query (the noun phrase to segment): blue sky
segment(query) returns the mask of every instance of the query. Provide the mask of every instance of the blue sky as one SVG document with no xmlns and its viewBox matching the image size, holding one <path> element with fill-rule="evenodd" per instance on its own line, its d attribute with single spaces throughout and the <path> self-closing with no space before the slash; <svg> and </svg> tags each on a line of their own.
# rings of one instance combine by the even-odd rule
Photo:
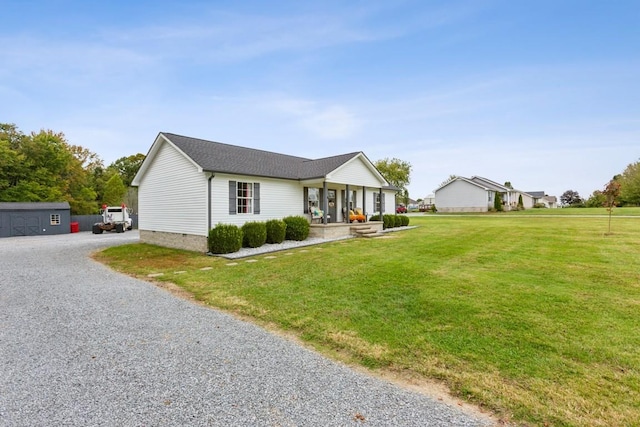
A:
<svg viewBox="0 0 640 427">
<path fill-rule="evenodd" d="M 413 165 L 410 194 L 414 199 L 428 195 L 452 174 L 465 176 L 480 175 L 499 182 L 510 181 L 518 189 L 559 196 L 570 188 L 587 197 L 640 156 L 640 1 L 569 0 L 385 1 L 58 1 L 6 0 L 1 3 L 0 122 L 15 123 L 24 133 L 45 128 L 64 132 L 69 142 L 89 148 L 108 164 L 120 157 L 147 152 L 158 132 L 162 131 L 311 158 L 362 151 L 372 160 L 397 157 Z"/>
</svg>

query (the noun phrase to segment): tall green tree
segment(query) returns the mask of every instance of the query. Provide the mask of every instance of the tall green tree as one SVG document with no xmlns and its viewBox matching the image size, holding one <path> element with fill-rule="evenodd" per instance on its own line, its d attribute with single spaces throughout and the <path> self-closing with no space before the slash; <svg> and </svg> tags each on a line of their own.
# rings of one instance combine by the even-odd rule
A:
<svg viewBox="0 0 640 427">
<path fill-rule="evenodd" d="M 575 207 L 579 207 L 583 206 L 583 202 L 578 192 L 573 190 L 567 190 L 561 195 L 560 200 L 562 205 L 566 206 Z"/>
<path fill-rule="evenodd" d="M 126 187 L 130 186 L 132 181 L 139 169 L 141 165 L 145 158 L 145 154 L 138 153 L 138 154 L 122 157 L 113 162 L 109 167 L 114 169 L 117 171 Z"/>
<path fill-rule="evenodd" d="M 595 190 L 585 203 L 585 206 L 589 208 L 600 207 L 601 207 L 605 206 L 606 202 L 606 197 L 601 190 Z"/>
<path fill-rule="evenodd" d="M 23 202 L 53 202 L 66 201 L 70 204 L 72 214 L 94 213 L 97 206 L 89 175 L 83 165 L 83 161 L 78 156 L 79 152 L 92 158 L 89 151 L 77 146 L 71 146 L 66 140 L 64 134 L 46 130 L 25 135 L 12 124 L 0 124 L 0 175 L 0 201 Z"/>
<path fill-rule="evenodd" d="M 620 188 L 620 200 L 623 205 L 640 205 L 640 161 L 628 165 L 622 174 L 619 178 Z"/>
<path fill-rule="evenodd" d="M 407 203 L 409 196 L 407 187 L 410 182 L 410 178 L 412 167 L 410 163 L 396 158 L 387 158 L 376 161 L 374 165 L 387 181 L 391 185 L 399 189 L 396 195 L 396 203 Z"/>
<path fill-rule="evenodd" d="M 124 184 L 119 174 L 114 174 L 107 182 L 105 186 L 105 192 L 103 196 L 103 203 L 112 206 L 117 205 L 121 205 L 124 201 L 125 196 L 127 192 L 127 188 Z"/>
</svg>

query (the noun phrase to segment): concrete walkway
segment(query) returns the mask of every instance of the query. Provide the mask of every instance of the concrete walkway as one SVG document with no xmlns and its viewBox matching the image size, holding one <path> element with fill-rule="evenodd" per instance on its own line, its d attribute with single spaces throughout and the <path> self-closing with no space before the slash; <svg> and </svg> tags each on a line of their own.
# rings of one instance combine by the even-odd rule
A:
<svg viewBox="0 0 640 427">
<path fill-rule="evenodd" d="M 354 371 L 293 343 L 226 314 L 175 297 L 149 283 L 119 274 L 87 258 L 91 252 L 103 247 L 138 241 L 137 231 L 121 234 L 94 235 L 87 233 L 42 237 L 0 238 L 0 426 L 427 426 L 477 426 L 490 424 L 488 420 L 422 395 Z"/>
</svg>

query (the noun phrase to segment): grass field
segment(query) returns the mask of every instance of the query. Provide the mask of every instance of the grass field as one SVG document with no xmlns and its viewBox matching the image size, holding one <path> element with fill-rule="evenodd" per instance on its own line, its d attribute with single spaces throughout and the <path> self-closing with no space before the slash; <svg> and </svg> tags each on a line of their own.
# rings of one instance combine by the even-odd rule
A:
<svg viewBox="0 0 640 427">
<path fill-rule="evenodd" d="M 596 217 L 540 217 L 501 215 L 473 216 L 431 216 L 411 217 L 416 228 L 378 239 L 355 239 L 292 251 L 291 256 L 276 252 L 276 258 L 255 257 L 256 262 L 227 266 L 228 260 L 140 244 L 111 248 L 95 256 L 118 270 L 143 277 L 151 273 L 166 273 L 156 279 L 173 282 L 207 304 L 254 318 L 257 322 L 293 333 L 326 354 L 382 372 L 399 372 L 408 377 L 434 379 L 446 384 L 454 395 L 485 408 L 504 420 L 535 425 L 623 426 L 638 425 L 640 418 L 640 218 L 613 218 L 611 235 L 606 235 L 608 219 Z M 187 270 L 183 275 L 172 274 L 177 270 Z"/>
</svg>

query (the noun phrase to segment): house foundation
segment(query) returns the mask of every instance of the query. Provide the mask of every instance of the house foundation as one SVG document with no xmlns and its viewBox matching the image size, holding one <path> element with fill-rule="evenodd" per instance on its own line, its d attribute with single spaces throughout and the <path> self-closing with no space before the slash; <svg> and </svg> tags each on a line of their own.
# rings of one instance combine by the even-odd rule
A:
<svg viewBox="0 0 640 427">
<path fill-rule="evenodd" d="M 140 242 L 168 247 L 205 253 L 208 251 L 207 237 L 206 236 L 156 231 L 144 230 L 140 230 Z"/>
</svg>

